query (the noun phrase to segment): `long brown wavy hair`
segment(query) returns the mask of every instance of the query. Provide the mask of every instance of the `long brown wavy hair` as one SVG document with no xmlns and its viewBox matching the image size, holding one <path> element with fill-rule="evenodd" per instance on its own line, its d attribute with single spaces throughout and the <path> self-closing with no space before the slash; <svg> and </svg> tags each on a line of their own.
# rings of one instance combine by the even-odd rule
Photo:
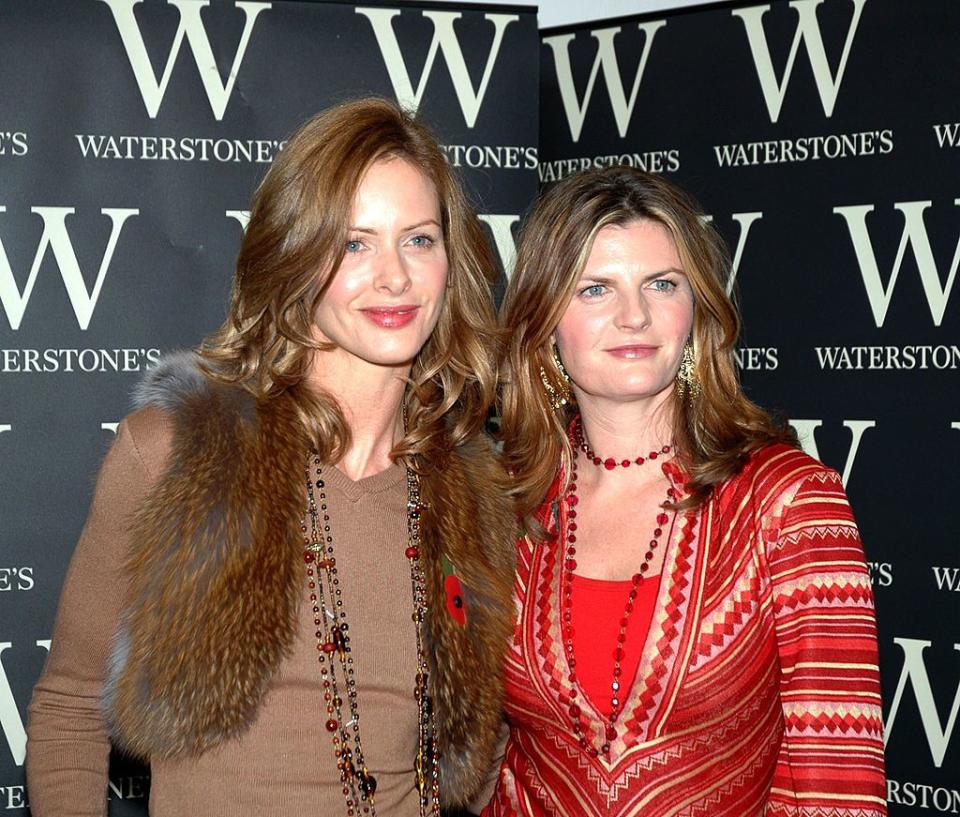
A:
<svg viewBox="0 0 960 817">
<path fill-rule="evenodd" d="M 522 228 L 515 267 L 502 304 L 500 322 L 509 339 L 501 362 L 501 430 L 506 464 L 511 474 L 519 514 L 535 530 L 530 517 L 542 501 L 561 464 L 569 474 L 572 452 L 566 431 L 576 407 L 552 410 L 541 379 L 541 366 L 552 384 L 563 383 L 551 353 L 554 333 L 571 300 L 600 228 L 610 225 L 621 226 L 640 219 L 653 219 L 670 232 L 694 294 L 693 342 L 700 393 L 696 398 L 674 396 L 673 436 L 689 480 L 690 497 L 680 506 L 693 507 L 708 498 L 714 485 L 740 471 L 752 451 L 775 441 L 797 444 L 795 434 L 744 396 L 732 353 L 740 330 L 740 316 L 725 287 L 731 269 L 726 245 L 715 229 L 704 221 L 691 197 L 662 177 L 618 166 L 575 174 L 556 184 L 543 195 Z"/>
<path fill-rule="evenodd" d="M 490 288 L 495 268 L 489 244 L 437 142 L 427 128 L 393 102 L 382 98 L 365 98 L 333 106 L 310 119 L 287 142 L 256 191 L 237 262 L 229 314 L 220 329 L 208 337 L 198 350 L 210 375 L 220 381 L 239 384 L 261 401 L 286 393 L 293 395 L 306 433 L 324 461 L 337 462 L 350 444 L 350 430 L 333 395 L 305 386 L 313 355 L 332 346 L 311 339 L 312 316 L 342 261 L 356 192 L 367 169 L 380 158 L 399 157 L 418 169 L 434 184 L 440 204 L 442 233 L 449 267 L 444 304 L 435 329 L 413 364 L 407 396 L 408 432 L 392 453 L 393 457 L 438 464 L 454 446 L 482 427 L 495 396 L 498 334 Z"/>
</svg>

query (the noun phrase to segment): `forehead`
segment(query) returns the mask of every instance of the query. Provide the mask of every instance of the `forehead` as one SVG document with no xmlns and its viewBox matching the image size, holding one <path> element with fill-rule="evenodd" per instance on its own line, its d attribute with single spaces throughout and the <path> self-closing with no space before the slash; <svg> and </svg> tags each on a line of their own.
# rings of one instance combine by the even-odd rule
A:
<svg viewBox="0 0 960 817">
<path fill-rule="evenodd" d="M 417 167 L 404 158 L 391 156 L 376 160 L 365 172 L 357 189 L 356 200 L 357 208 L 383 198 L 437 206 L 439 202 L 436 188 L 433 182 Z"/>
<path fill-rule="evenodd" d="M 681 269 L 681 263 L 675 241 L 669 230 L 661 222 L 650 219 L 639 219 L 620 225 L 606 225 L 597 232 L 583 271 L 585 275 L 603 268 L 606 272 L 625 271 L 656 271 L 672 268 Z"/>
</svg>

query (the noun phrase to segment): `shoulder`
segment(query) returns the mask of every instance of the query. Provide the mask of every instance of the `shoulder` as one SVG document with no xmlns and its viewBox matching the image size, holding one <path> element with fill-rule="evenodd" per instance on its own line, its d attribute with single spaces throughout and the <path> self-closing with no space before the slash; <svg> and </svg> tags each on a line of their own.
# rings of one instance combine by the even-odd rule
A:
<svg viewBox="0 0 960 817">
<path fill-rule="evenodd" d="M 123 420 L 118 429 L 117 446 L 127 446 L 151 480 L 155 480 L 164 470 L 169 457 L 174 433 L 173 418 L 169 412 L 157 406 L 148 405 L 134 411 Z"/>
<path fill-rule="evenodd" d="M 150 478 L 156 479 L 164 470 L 179 440 L 191 439 L 196 445 L 197 436 L 214 431 L 225 432 L 229 416 L 253 417 L 255 400 L 239 387 L 216 382 L 201 368 L 200 359 L 195 353 L 183 351 L 164 356 L 135 387 L 133 394 L 134 411 L 125 418 L 118 429 L 117 445 L 127 446 L 134 452 Z M 209 430 L 211 423 L 218 428 Z"/>
<path fill-rule="evenodd" d="M 766 492 L 773 491 L 788 490 L 797 486 L 813 476 L 822 479 L 831 479 L 837 476 L 835 471 L 798 448 L 785 444 L 777 443 L 766 446 L 754 452 L 744 468 L 734 480 L 746 480 L 754 489 Z"/>
<path fill-rule="evenodd" d="M 170 431 L 168 419 L 160 409 L 149 408 L 135 411 L 119 422 L 114 439 L 106 452 L 97 473 L 95 490 L 90 512 L 90 519 L 97 519 L 99 526 L 95 525 L 91 529 L 103 530 L 104 519 L 111 526 L 121 520 L 126 524 L 165 469 L 170 443 Z"/>
<path fill-rule="evenodd" d="M 838 473 L 799 449 L 786 444 L 777 443 L 763 447 L 752 453 L 748 461 L 739 473 L 719 486 L 716 497 L 724 505 L 738 506 L 744 501 L 750 502 L 757 510 L 774 509 L 790 503 L 806 485 L 815 484 L 819 492 L 825 492 L 843 496 L 843 487 Z"/>
<path fill-rule="evenodd" d="M 200 359 L 195 353 L 187 351 L 179 351 L 163 356 L 154 368 L 149 371 L 134 389 L 133 402 L 135 407 L 155 406 L 164 409 L 170 414 L 192 400 L 208 398 L 211 392 L 212 384 L 200 367 Z"/>
<path fill-rule="evenodd" d="M 198 409 L 203 412 L 213 409 L 228 409 L 247 417 L 253 416 L 256 401 L 253 396 L 237 385 L 217 381 L 210 373 L 214 368 L 193 351 L 178 351 L 162 357 L 156 366 L 147 373 L 133 391 L 133 406 L 138 409 L 150 406 L 161 408 L 171 415 L 178 416 Z"/>
</svg>

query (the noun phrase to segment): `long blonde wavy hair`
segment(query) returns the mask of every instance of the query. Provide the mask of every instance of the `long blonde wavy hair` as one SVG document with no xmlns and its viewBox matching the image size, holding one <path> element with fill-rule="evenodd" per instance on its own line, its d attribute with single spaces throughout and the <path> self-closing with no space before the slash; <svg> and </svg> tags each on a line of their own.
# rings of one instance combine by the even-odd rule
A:
<svg viewBox="0 0 960 817">
<path fill-rule="evenodd" d="M 357 189 L 367 169 L 380 158 L 399 157 L 418 169 L 434 184 L 440 204 L 442 233 L 449 267 L 445 300 L 435 330 L 413 363 L 406 400 L 408 432 L 392 453 L 395 458 L 435 465 L 454 447 L 482 426 L 495 396 L 498 335 L 490 288 L 495 267 L 488 242 L 437 142 L 427 128 L 393 102 L 382 98 L 363 98 L 327 109 L 306 122 L 284 146 L 256 191 L 237 262 L 228 316 L 222 326 L 205 340 L 198 351 L 209 374 L 220 381 L 239 384 L 262 402 L 285 392 L 293 396 L 306 433 L 325 462 L 337 462 L 350 443 L 350 430 L 333 395 L 305 386 L 313 355 L 331 346 L 312 340 L 310 328 L 315 310 L 340 266 Z"/>
<path fill-rule="evenodd" d="M 596 237 L 601 228 L 649 218 L 663 225 L 672 236 L 695 299 L 692 338 L 701 393 L 696 397 L 674 395 L 674 439 L 689 479 L 690 497 L 681 505 L 689 507 L 706 500 L 715 485 L 738 472 L 754 450 L 774 441 L 796 444 L 795 435 L 744 396 L 732 353 L 740 330 L 740 316 L 725 287 L 730 268 L 728 252 L 721 237 L 701 216 L 696 205 L 685 193 L 662 177 L 619 166 L 572 175 L 545 192 L 521 230 L 516 264 L 501 307 L 500 323 L 508 338 L 501 364 L 501 434 L 506 465 L 513 478 L 512 487 L 521 517 L 536 531 L 531 516 L 542 501 L 561 464 L 568 474 L 573 453 L 566 432 L 576 407 L 552 410 L 541 379 L 541 366 L 551 382 L 559 386 L 562 382 L 551 352 L 553 335 L 572 298 Z"/>
</svg>

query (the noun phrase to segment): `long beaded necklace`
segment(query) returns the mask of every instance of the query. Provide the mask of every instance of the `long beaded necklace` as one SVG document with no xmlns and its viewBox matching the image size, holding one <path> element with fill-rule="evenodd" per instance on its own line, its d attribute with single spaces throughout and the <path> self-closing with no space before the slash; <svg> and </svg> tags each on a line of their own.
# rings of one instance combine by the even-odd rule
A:
<svg viewBox="0 0 960 817">
<path fill-rule="evenodd" d="M 565 497 L 568 506 L 567 515 L 565 551 L 560 576 L 561 625 L 563 646 L 570 671 L 568 678 L 570 685 L 565 703 L 573 728 L 581 747 L 593 758 L 602 753 L 609 758 L 611 743 L 617 738 L 617 722 L 621 713 L 622 664 L 627 630 L 638 591 L 645 578 L 669 517 L 663 510 L 658 511 L 651 539 L 637 572 L 631 577 L 631 586 L 620 621 L 616 643 L 613 653 L 614 662 L 611 682 L 610 715 L 603 727 L 603 743 L 597 748 L 588 738 L 583 726 L 582 709 L 579 702 L 581 694 L 577 685 L 576 660 L 573 650 L 572 601 L 573 574 L 577 567 L 576 556 L 577 506 L 579 502 L 577 488 L 579 451 L 583 451 L 595 466 L 604 462 L 591 451 L 583 433 L 582 421 L 578 418 L 572 430 L 571 439 L 574 454 L 571 464 L 571 475 Z M 674 501 L 677 495 L 671 484 L 666 491 L 668 501 Z M 657 459 L 659 452 L 650 452 L 645 461 Z M 669 453 L 671 447 L 665 444 L 659 453 Z M 611 458 L 612 465 L 605 465 L 609 471 L 618 464 Z M 638 457 L 635 464 L 642 465 L 645 458 Z M 623 467 L 629 467 L 630 460 L 623 460 Z"/>
<path fill-rule="evenodd" d="M 307 512 L 310 522 L 309 531 L 305 519 L 301 526 L 305 544 L 304 557 L 307 592 L 313 614 L 326 713 L 325 728 L 331 735 L 348 816 L 375 815 L 376 779 L 367 767 L 361 741 L 357 686 L 348 624 L 340 586 L 320 458 L 313 452 L 306 464 Z M 425 579 L 420 558 L 420 486 L 418 474 L 407 467 L 407 511 L 408 541 L 405 553 L 410 569 L 417 651 L 417 672 L 414 691 L 418 714 L 418 742 L 415 770 L 421 817 L 440 815 L 439 784 L 439 758 L 423 633 L 427 607 Z"/>
</svg>

